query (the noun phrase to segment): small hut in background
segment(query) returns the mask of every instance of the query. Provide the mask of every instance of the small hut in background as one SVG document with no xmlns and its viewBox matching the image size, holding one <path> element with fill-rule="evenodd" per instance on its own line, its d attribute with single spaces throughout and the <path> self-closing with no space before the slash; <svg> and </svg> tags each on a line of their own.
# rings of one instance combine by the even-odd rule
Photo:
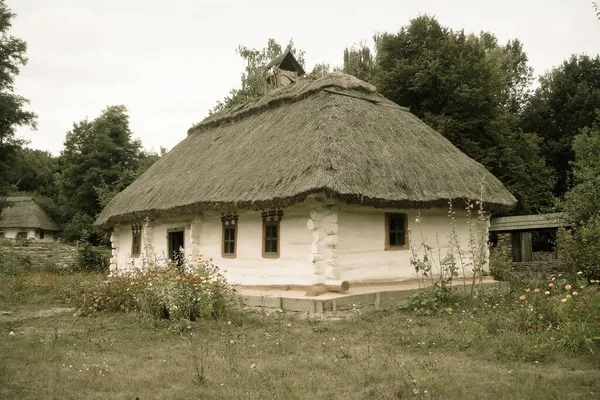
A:
<svg viewBox="0 0 600 400">
<path fill-rule="evenodd" d="M 23 240 L 35 239 L 36 240 L 53 240 L 57 233 L 61 230 L 57 223 L 30 197 L 23 196 L 17 197 L 8 197 L 6 201 L 10 204 L 3 209 L 0 215 L 0 238 Z"/>
<path fill-rule="evenodd" d="M 547 233 L 555 239 L 557 228 L 569 226 L 564 213 L 550 213 L 545 214 L 526 215 L 492 218 L 490 228 L 490 233 L 497 235 L 497 247 L 507 253 L 514 262 L 523 262 L 542 261 L 535 259 L 533 246 L 532 233 L 537 232 Z M 554 248 L 554 252 L 553 259 L 557 259 L 556 248 Z"/>
</svg>

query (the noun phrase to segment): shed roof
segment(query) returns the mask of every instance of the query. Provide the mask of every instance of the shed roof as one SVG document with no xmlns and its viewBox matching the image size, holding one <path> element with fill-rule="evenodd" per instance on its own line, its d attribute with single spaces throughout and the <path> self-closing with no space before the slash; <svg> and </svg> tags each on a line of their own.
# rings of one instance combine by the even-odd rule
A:
<svg viewBox="0 0 600 400">
<path fill-rule="evenodd" d="M 33 228 L 51 231 L 60 231 L 60 227 L 48 215 L 31 197 L 22 196 L 16 197 L 8 197 L 9 206 L 5 207 L 0 214 L 0 228 Z"/>
<path fill-rule="evenodd" d="M 265 69 L 273 68 L 271 67 L 276 66 L 281 69 L 289 71 L 294 71 L 298 73 L 298 76 L 302 76 L 306 73 L 300 64 L 293 55 L 290 50 L 286 50 L 286 51 L 277 57 L 276 57 L 267 64 Z"/>
<path fill-rule="evenodd" d="M 406 109 L 395 104 L 376 92 L 375 87 L 350 75 L 335 73 L 316 79 L 301 79 L 296 83 L 273 91 L 255 100 L 226 109 L 190 128 L 187 137 L 159 160 L 127 188 L 112 199 L 95 222 L 104 227 L 141 218 L 169 217 L 212 210 L 256 210 L 285 207 L 304 200 L 311 193 L 323 192 L 342 202 L 379 207 L 405 208 L 447 206 L 448 200 L 457 201 L 480 199 L 484 177 L 483 200 L 491 207 L 510 207 L 516 203 L 515 198 L 485 167 L 470 158 Z"/>
<path fill-rule="evenodd" d="M 565 213 L 549 213 L 547 214 L 540 214 L 526 215 L 492 218 L 490 228 L 490 232 L 503 232 L 528 230 L 549 229 L 563 227 L 570 225 L 567 221 Z"/>
</svg>

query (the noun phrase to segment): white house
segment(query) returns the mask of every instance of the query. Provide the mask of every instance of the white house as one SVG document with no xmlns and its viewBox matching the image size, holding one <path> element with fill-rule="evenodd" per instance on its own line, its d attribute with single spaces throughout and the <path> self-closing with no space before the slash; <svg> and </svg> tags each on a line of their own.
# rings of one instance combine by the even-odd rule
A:
<svg viewBox="0 0 600 400">
<path fill-rule="evenodd" d="M 60 227 L 56 223 L 31 197 L 25 196 L 7 197 L 8 206 L 3 209 L 0 215 L 0 238 L 17 239 L 53 240 L 56 234 L 60 231 Z"/>
<path fill-rule="evenodd" d="M 516 200 L 495 177 L 408 111 L 378 94 L 373 86 L 348 75 L 335 73 L 316 79 L 298 78 L 302 71 L 289 71 L 285 73 L 287 86 L 275 89 L 256 100 L 221 111 L 191 128 L 187 137 L 110 202 L 95 223 L 112 231 L 113 254 L 110 269 L 116 273 L 140 264 L 144 256 L 160 260 L 171 257 L 179 247 L 184 247 L 186 255 L 213 258 L 232 283 L 243 285 L 313 286 L 331 282 L 363 283 L 412 279 L 415 273 L 410 261 L 412 254 L 421 253 L 423 241 L 437 254 L 446 253 L 451 226 L 448 215 L 448 201 L 456 205 L 455 233 L 463 246 L 469 242 L 469 229 L 464 204 L 482 198 L 488 210 L 513 206 Z M 282 59 L 291 65 L 289 52 Z"/>
</svg>

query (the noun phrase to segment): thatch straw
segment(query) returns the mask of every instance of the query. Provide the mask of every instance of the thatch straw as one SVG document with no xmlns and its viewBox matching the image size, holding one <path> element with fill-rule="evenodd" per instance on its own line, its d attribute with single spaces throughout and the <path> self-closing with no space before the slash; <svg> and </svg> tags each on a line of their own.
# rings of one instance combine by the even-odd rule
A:
<svg viewBox="0 0 600 400">
<path fill-rule="evenodd" d="M 511 207 L 516 201 L 503 185 L 480 164 L 471 159 L 409 112 L 379 95 L 373 86 L 347 75 L 337 73 L 314 80 L 307 79 L 270 93 L 257 100 L 221 112 L 192 127 L 187 137 L 109 203 L 95 223 L 107 227 L 117 222 L 149 217 L 181 215 L 211 210 L 237 210 L 285 207 L 303 200 L 309 193 L 324 192 L 341 201 L 356 204 L 398 208 L 446 205 L 448 200 L 479 199 L 484 178 L 483 200 L 491 207 Z"/>
<path fill-rule="evenodd" d="M 24 228 L 41 229 L 49 231 L 60 231 L 59 227 L 47 214 L 39 205 L 37 205 L 31 197 L 21 196 L 17 197 L 9 197 L 6 199 L 9 205 L 3 209 L 0 218 L 0 228 Z"/>
</svg>

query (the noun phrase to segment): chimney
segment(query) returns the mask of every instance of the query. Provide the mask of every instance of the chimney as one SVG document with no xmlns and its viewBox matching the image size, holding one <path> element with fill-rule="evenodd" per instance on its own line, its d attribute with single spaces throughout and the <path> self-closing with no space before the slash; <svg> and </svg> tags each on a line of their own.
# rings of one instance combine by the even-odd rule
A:
<svg viewBox="0 0 600 400">
<path fill-rule="evenodd" d="M 305 74 L 305 72 L 302 67 L 298 62 L 290 51 L 286 50 L 283 54 L 272 60 L 266 67 L 268 74 L 268 78 L 269 86 L 273 88 L 278 88 L 287 86 L 296 82 L 299 77 Z"/>
</svg>

